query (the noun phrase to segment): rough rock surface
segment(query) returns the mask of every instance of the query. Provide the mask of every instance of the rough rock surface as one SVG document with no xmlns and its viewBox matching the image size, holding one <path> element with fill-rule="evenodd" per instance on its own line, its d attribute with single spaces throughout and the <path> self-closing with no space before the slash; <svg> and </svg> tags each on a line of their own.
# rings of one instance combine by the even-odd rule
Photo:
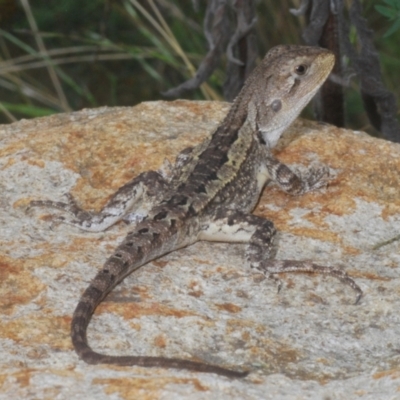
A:
<svg viewBox="0 0 400 400">
<path fill-rule="evenodd" d="M 323 265 L 342 266 L 354 277 L 365 293 L 359 305 L 354 305 L 355 293 L 334 279 L 300 275 L 283 275 L 283 290 L 278 294 L 274 284 L 247 269 L 242 246 L 201 242 L 150 263 L 126 279 L 97 310 L 89 329 L 89 341 L 95 349 L 111 354 L 139 354 L 182 357 L 228 366 L 238 365 L 253 371 L 246 379 L 233 380 L 213 375 L 170 370 L 85 365 L 73 352 L 69 336 L 71 316 L 81 293 L 129 228 L 121 222 L 104 233 L 88 233 L 69 226 L 52 224 L 49 210 L 25 211 L 29 201 L 35 199 L 61 200 L 70 191 L 85 209 L 99 209 L 118 187 L 144 170 L 159 168 L 165 157 L 172 161 L 180 150 L 201 141 L 225 115 L 229 105 L 220 103 L 176 101 L 147 103 L 131 108 L 99 108 L 0 126 L 0 354 L 0 398 L 49 399 L 323 399 L 400 399 L 400 240 L 388 242 L 400 234 L 400 146 L 354 132 L 300 120 L 293 125 L 277 157 L 288 164 L 298 166 L 316 162 L 328 164 L 335 176 L 326 190 L 293 198 L 272 186 L 266 188 L 256 213 L 273 220 L 281 233 L 278 259 L 313 259 Z"/>
</svg>

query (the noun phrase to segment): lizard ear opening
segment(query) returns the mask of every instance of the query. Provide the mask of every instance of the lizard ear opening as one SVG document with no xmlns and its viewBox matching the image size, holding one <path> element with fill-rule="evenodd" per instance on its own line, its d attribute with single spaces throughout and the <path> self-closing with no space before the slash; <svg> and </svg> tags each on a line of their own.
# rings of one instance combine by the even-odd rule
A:
<svg viewBox="0 0 400 400">
<path fill-rule="evenodd" d="M 277 112 L 282 108 L 282 104 L 281 100 L 277 99 L 275 99 L 271 104 L 271 109 L 275 112 Z"/>
</svg>

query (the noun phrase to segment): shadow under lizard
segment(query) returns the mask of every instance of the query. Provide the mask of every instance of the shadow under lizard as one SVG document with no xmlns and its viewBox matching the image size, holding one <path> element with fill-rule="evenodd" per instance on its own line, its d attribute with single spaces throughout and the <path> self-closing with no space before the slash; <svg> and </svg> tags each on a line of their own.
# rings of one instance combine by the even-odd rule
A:
<svg viewBox="0 0 400 400">
<path fill-rule="evenodd" d="M 334 55 L 326 49 L 301 46 L 277 46 L 269 51 L 261 63 L 249 77 L 226 117 L 209 138 L 197 146 L 181 152 L 168 176 L 155 171 L 149 171 L 141 174 L 120 188 L 99 213 L 81 210 L 70 195 L 67 203 L 48 201 L 31 201 L 30 206 L 60 208 L 66 214 L 55 219 L 89 231 L 102 231 L 121 220 L 129 221 L 134 226 L 94 278 L 83 294 L 74 312 L 71 325 L 72 342 L 79 357 L 89 364 L 107 364 L 186 369 L 193 371 L 214 373 L 231 377 L 245 377 L 249 371 L 241 371 L 189 360 L 142 356 L 108 356 L 93 351 L 88 344 L 86 334 L 88 326 L 95 309 L 117 284 L 139 267 L 165 254 L 200 240 L 247 243 L 246 257 L 250 267 L 270 277 L 281 272 L 310 272 L 334 276 L 357 291 L 357 303 L 363 293 L 358 286 L 343 270 L 321 266 L 309 261 L 276 260 L 271 257 L 275 230 L 272 222 L 251 214 L 265 185 L 272 181 L 287 193 L 298 195 L 326 186 L 329 179 L 329 171 L 327 167 L 310 168 L 306 174 L 295 173 L 272 156 L 270 150 L 275 146 L 284 130 L 290 125 L 326 80 L 335 62 Z M 141 220 L 134 211 L 143 207 L 149 211 Z"/>
</svg>

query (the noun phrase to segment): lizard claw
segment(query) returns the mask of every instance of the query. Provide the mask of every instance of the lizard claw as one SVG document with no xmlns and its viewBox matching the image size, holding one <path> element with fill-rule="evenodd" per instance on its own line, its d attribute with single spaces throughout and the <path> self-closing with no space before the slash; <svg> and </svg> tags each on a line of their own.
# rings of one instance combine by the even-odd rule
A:
<svg viewBox="0 0 400 400">
<path fill-rule="evenodd" d="M 309 168 L 307 172 L 303 175 L 302 180 L 304 183 L 303 193 L 317 190 L 326 187 L 332 178 L 329 167 L 325 165 L 320 165 L 318 166 L 313 166 Z"/>
</svg>

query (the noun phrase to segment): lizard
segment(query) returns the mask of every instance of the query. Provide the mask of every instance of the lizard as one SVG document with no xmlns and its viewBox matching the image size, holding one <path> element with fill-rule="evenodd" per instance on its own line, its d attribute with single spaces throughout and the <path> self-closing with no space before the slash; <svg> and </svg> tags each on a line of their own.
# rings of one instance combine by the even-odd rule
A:
<svg viewBox="0 0 400 400">
<path fill-rule="evenodd" d="M 275 229 L 272 222 L 252 214 L 264 187 L 272 182 L 289 194 L 299 195 L 325 187 L 330 179 L 328 167 L 309 167 L 306 173 L 295 172 L 274 157 L 271 152 L 282 134 L 312 98 L 330 74 L 335 62 L 335 56 L 328 49 L 293 45 L 279 45 L 270 50 L 248 78 L 224 119 L 211 135 L 200 144 L 182 151 L 168 174 L 157 171 L 145 171 L 118 189 L 100 212 L 82 210 L 71 195 L 67 195 L 67 202 L 44 200 L 32 200 L 29 207 L 48 207 L 62 210 L 52 218 L 90 232 L 103 231 L 122 220 L 132 225 L 132 229 L 108 259 L 83 293 L 73 314 L 71 325 L 71 337 L 74 348 L 80 358 L 90 364 L 111 364 L 115 365 L 172 368 L 220 374 L 230 377 L 245 377 L 249 370 L 231 369 L 196 361 L 163 357 L 103 355 L 91 349 L 87 339 L 87 331 L 91 318 L 97 307 L 124 278 L 145 264 L 165 254 L 192 244 L 198 240 L 246 243 L 246 257 L 250 267 L 278 281 L 275 275 L 284 272 L 311 272 L 335 277 L 355 290 L 358 302 L 363 292 L 353 279 L 342 269 L 322 266 L 310 261 L 276 260 L 273 256 Z"/>
</svg>

